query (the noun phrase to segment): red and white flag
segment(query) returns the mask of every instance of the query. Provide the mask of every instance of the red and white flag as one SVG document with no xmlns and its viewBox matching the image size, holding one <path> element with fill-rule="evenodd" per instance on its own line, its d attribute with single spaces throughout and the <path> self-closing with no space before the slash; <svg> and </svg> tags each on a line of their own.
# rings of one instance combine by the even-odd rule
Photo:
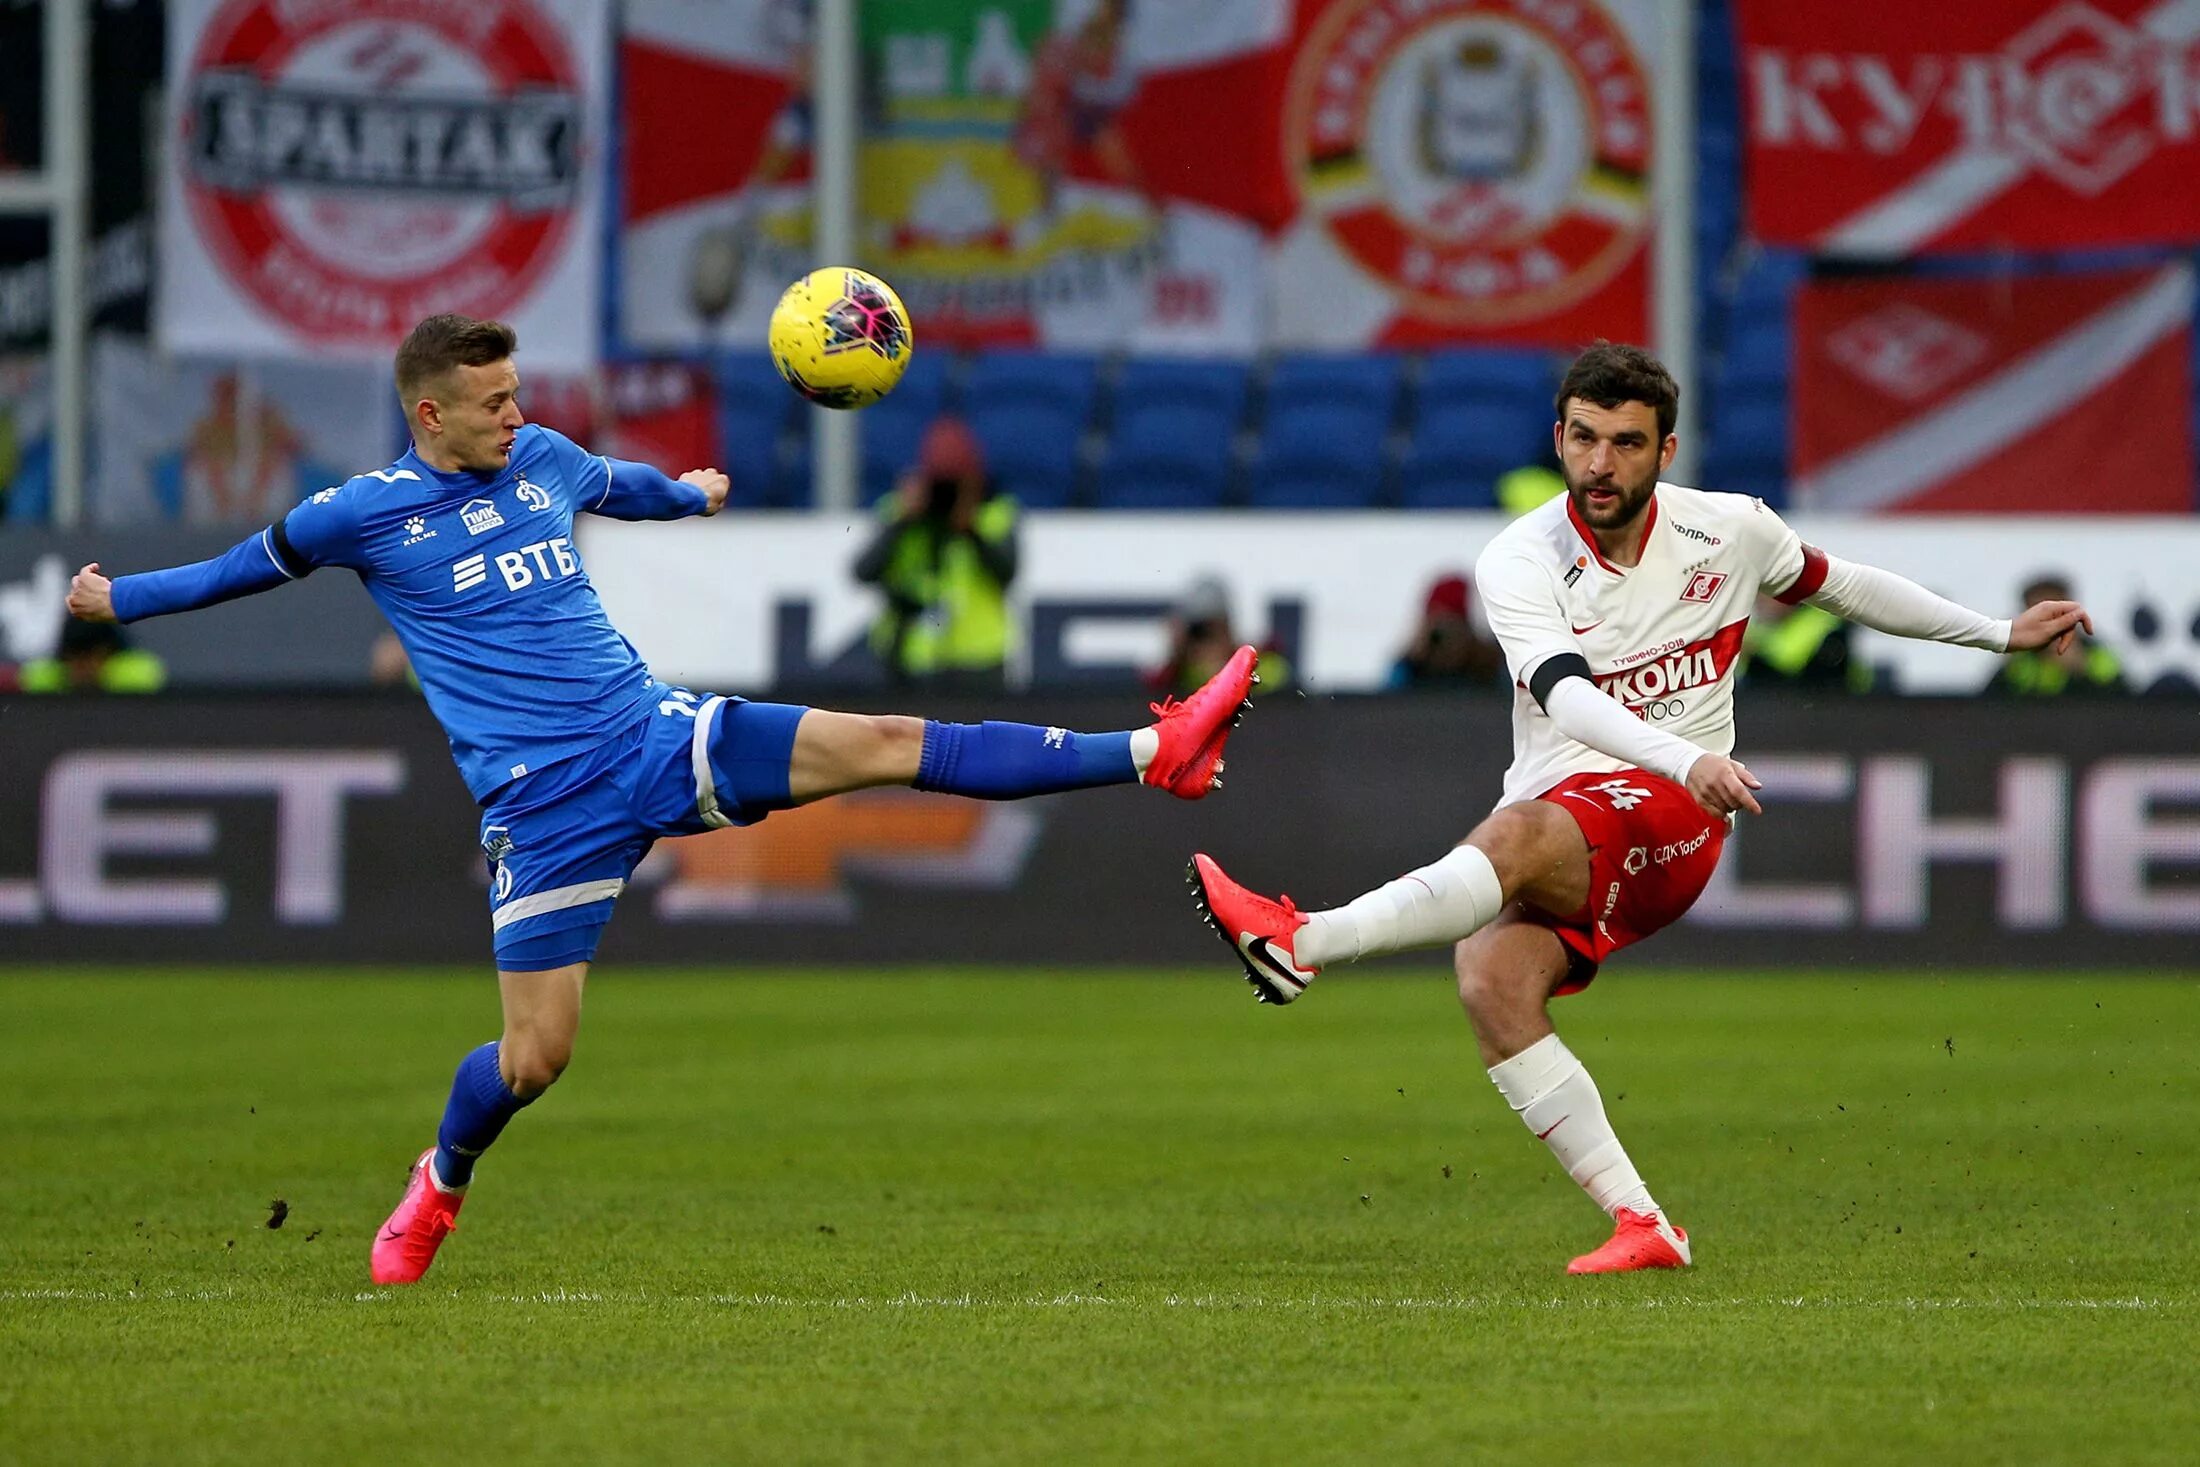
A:
<svg viewBox="0 0 2200 1467">
<path fill-rule="evenodd" d="M 1798 293 L 1795 320 L 1793 499 L 1798 507 L 1835 512 L 2186 513 L 2194 506 L 2189 349 L 2195 286 L 2189 266 L 2100 274 L 1957 280 L 1885 279 L 1807 285 Z"/>
<path fill-rule="evenodd" d="M 2048 248 L 2200 239 L 2200 193 L 2189 186 L 2200 161 L 2200 4 L 2192 0 L 1949 0 L 1916 9 L 1839 0 L 1739 0 L 1750 230 L 1762 241 L 1829 253 L 1881 257 L 1993 247 Z"/>
</svg>

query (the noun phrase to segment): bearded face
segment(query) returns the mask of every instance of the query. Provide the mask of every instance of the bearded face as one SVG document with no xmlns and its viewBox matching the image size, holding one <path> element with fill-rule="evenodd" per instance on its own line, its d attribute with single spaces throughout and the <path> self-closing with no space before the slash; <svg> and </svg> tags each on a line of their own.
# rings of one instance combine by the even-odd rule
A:
<svg viewBox="0 0 2200 1467">
<path fill-rule="evenodd" d="M 1648 504 L 1659 476 L 1670 460 L 1678 441 L 1669 435 L 1661 440 L 1654 410 L 1645 403 L 1629 401 L 1610 408 L 1569 397 L 1558 434 L 1563 477 L 1575 512 L 1591 529 L 1613 531 L 1632 524 Z"/>
</svg>

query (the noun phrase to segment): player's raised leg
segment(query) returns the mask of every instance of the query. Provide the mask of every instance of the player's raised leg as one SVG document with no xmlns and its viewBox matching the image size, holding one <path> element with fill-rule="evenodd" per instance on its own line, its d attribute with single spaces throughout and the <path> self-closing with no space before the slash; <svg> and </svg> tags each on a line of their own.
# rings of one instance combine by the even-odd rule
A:
<svg viewBox="0 0 2200 1467">
<path fill-rule="evenodd" d="M 454 1229 L 478 1158 L 499 1136 L 511 1118 L 550 1087 L 569 1064 L 577 1031 L 588 963 L 577 962 L 539 971 L 501 971 L 499 978 L 504 1014 L 504 1035 L 467 1053 L 458 1066 L 435 1145 L 417 1159 L 400 1202 L 378 1233 L 369 1260 L 376 1284 L 413 1283 L 425 1275 L 444 1239 Z"/>
<path fill-rule="evenodd" d="M 1140 782 L 1185 799 L 1198 799 L 1219 786 L 1225 745 L 1257 679 L 1255 649 L 1242 646 L 1216 675 L 1186 699 L 1152 705 L 1157 721 L 1135 730 L 1093 734 L 1020 723 L 963 724 L 807 710 L 797 726 L 788 771 L 788 799 L 799 804 L 862 788 L 899 785 L 984 799 L 1014 799 L 1075 789 Z"/>
<path fill-rule="evenodd" d="M 1387 883 L 1338 908 L 1309 914 L 1299 912 L 1287 897 L 1274 902 L 1239 887 L 1208 855 L 1194 855 L 1190 876 L 1195 898 L 1212 925 L 1235 949 L 1257 996 L 1265 1003 L 1287 1003 L 1297 998 L 1326 965 L 1457 942 L 1492 922 L 1511 900 L 1520 899 L 1553 913 L 1573 913 L 1586 900 L 1589 879 L 1588 846 L 1577 823 L 1554 805 L 1532 801 L 1500 808 L 1443 858 Z"/>
<path fill-rule="evenodd" d="M 1602 1247 L 1571 1261 L 1568 1272 L 1577 1274 L 1688 1266 L 1691 1258 L 1687 1233 L 1668 1222 L 1614 1131 L 1593 1078 L 1552 1028 L 1547 1002 L 1568 976 L 1576 958 L 1553 931 L 1514 909 L 1457 944 L 1454 955 L 1459 995 L 1491 1080 L 1528 1129 L 1548 1146 L 1563 1169 L 1615 1222 L 1615 1233 Z"/>
</svg>

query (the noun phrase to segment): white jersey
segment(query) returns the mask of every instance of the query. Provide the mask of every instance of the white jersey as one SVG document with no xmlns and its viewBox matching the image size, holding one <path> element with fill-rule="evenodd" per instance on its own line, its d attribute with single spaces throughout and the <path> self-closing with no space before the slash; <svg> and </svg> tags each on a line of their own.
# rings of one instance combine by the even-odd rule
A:
<svg viewBox="0 0 2200 1467">
<path fill-rule="evenodd" d="M 1653 726 L 1724 756 L 1735 746 L 1734 679 L 1746 627 L 1759 592 L 1798 601 L 1819 587 L 1826 561 L 1760 500 L 1659 482 L 1647 509 L 1639 564 L 1625 569 L 1608 563 L 1563 494 L 1514 521 L 1485 548 L 1475 567 L 1475 590 L 1516 682 L 1513 720 L 1515 755 L 1500 805 L 1530 799 L 1578 772 L 1614 772 L 1626 764 L 1561 734 L 1529 691 L 1536 670 L 1552 657 L 1570 653 L 1584 657 L 1598 686 Z"/>
</svg>

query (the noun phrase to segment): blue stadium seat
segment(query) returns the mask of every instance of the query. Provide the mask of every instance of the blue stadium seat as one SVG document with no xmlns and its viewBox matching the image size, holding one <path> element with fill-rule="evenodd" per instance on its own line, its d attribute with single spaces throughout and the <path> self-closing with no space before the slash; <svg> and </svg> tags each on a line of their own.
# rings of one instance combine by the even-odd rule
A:
<svg viewBox="0 0 2200 1467">
<path fill-rule="evenodd" d="M 1790 330 L 1784 314 L 1764 311 L 1745 311 L 1734 313 L 1719 367 L 1719 380 L 1732 388 L 1747 391 L 1762 384 L 1781 384 L 1788 380 L 1791 371 Z"/>
<path fill-rule="evenodd" d="M 980 353 L 973 358 L 963 376 L 960 400 L 966 411 L 1015 406 L 1046 407 L 1083 425 L 1089 420 L 1097 388 L 1097 365 L 1091 357 L 1004 350 Z"/>
<path fill-rule="evenodd" d="M 1789 435 L 1788 406 L 1784 392 L 1732 394 L 1715 403 L 1709 436 L 1715 453 L 1721 459 L 1786 464 Z"/>
<path fill-rule="evenodd" d="M 1401 501 L 1410 508 L 1477 508 L 1493 506 L 1495 481 L 1511 469 L 1542 461 L 1549 455 L 1550 407 L 1534 398 L 1495 403 L 1455 400 L 1434 405 L 1424 398 L 1401 469 Z"/>
<path fill-rule="evenodd" d="M 1138 415 L 1151 408 L 1168 407 L 1201 411 L 1226 436 L 1236 431 L 1243 417 L 1251 373 L 1243 362 L 1155 358 L 1126 361 L 1112 391 L 1116 418 Z"/>
<path fill-rule="evenodd" d="M 1513 352 L 1465 351 L 1430 354 L 1424 365 L 1418 393 L 1424 412 L 1429 404 L 1456 401 L 1534 401 L 1547 406 L 1561 374 L 1557 363 L 1549 355 Z"/>
<path fill-rule="evenodd" d="M 1389 418 L 1370 409 L 1371 401 L 1312 402 L 1280 407 L 1271 399 L 1261 443 L 1250 476 L 1248 501 L 1258 508 L 1369 508 L 1376 503 L 1382 487 L 1384 442 Z"/>
<path fill-rule="evenodd" d="M 1346 408 L 1386 429 L 1395 417 L 1401 373 L 1400 359 L 1390 355 L 1324 356 L 1290 356 L 1277 360 L 1269 376 L 1264 414 L 1272 426 L 1277 415 L 1313 408 Z"/>
<path fill-rule="evenodd" d="M 1072 504 L 1078 475 L 1078 448 L 1085 426 L 1082 412 L 1073 417 L 1054 407 L 973 401 L 965 416 L 984 447 L 989 473 L 1001 491 L 1013 495 L 1026 508 L 1060 508 Z"/>
<path fill-rule="evenodd" d="M 1220 506 L 1230 475 L 1231 436 L 1217 433 L 1215 416 L 1210 409 L 1158 404 L 1117 415 L 1116 427 L 1095 486 L 1095 501 L 1105 507 L 1147 509 L 1194 509 Z"/>
<path fill-rule="evenodd" d="M 781 463 L 782 440 L 802 404 L 763 353 L 742 353 L 721 358 L 715 364 L 719 428 L 724 465 L 731 481 L 729 504 L 750 509 L 807 500 L 807 479 L 796 485 Z"/>
<path fill-rule="evenodd" d="M 1756 250 L 1736 280 L 1734 297 L 1736 304 L 1765 308 L 1784 314 L 1790 305 L 1793 291 L 1808 275 L 1808 262 L 1800 252 L 1767 248 Z"/>
<path fill-rule="evenodd" d="M 1400 500 L 1402 507 L 1410 509 L 1487 509 L 1495 507 L 1495 480 L 1508 466 L 1483 465 L 1463 462 L 1410 461 L 1402 468 Z"/>
<path fill-rule="evenodd" d="M 914 463 L 925 430 L 948 406 L 950 353 L 919 353 L 913 356 L 903 378 L 892 394 L 857 415 L 863 442 L 863 500 L 875 504 Z"/>
</svg>

